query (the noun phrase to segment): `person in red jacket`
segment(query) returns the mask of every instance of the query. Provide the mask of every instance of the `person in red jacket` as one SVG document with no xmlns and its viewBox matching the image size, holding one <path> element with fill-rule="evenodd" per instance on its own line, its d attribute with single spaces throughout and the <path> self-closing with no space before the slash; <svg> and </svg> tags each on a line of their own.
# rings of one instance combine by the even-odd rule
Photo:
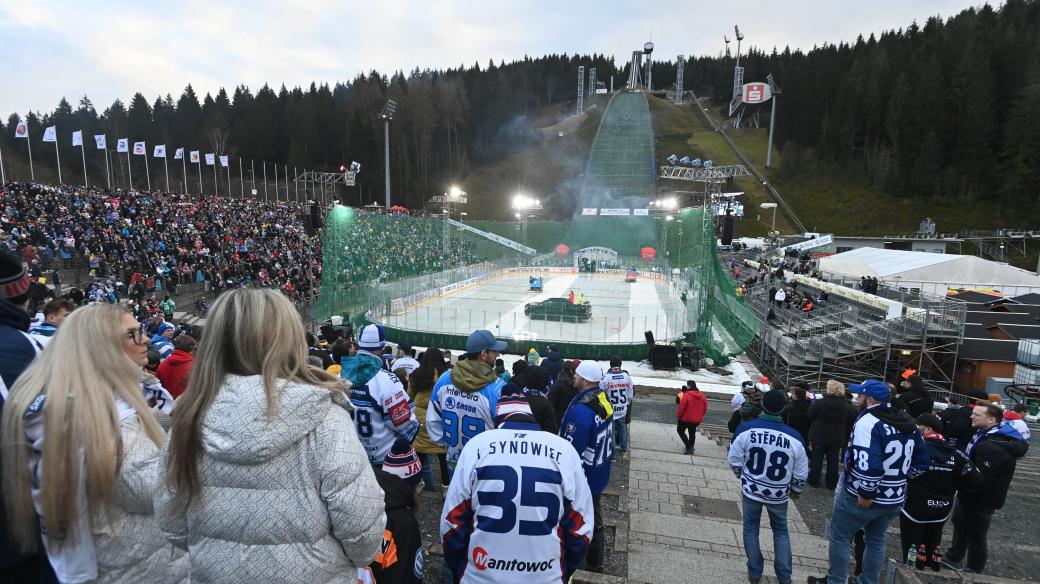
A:
<svg viewBox="0 0 1040 584">
<path fill-rule="evenodd" d="M 696 429 L 702 422 L 708 407 L 706 397 L 697 387 L 695 381 L 689 380 L 681 395 L 676 413 L 677 421 L 677 432 L 685 446 L 685 455 L 693 454 L 695 450 Z"/>
<path fill-rule="evenodd" d="M 173 340 L 174 350 L 169 357 L 161 362 L 156 372 L 156 376 L 164 388 L 176 399 L 182 394 L 187 384 L 196 348 L 196 340 L 188 335 L 181 335 Z"/>
</svg>

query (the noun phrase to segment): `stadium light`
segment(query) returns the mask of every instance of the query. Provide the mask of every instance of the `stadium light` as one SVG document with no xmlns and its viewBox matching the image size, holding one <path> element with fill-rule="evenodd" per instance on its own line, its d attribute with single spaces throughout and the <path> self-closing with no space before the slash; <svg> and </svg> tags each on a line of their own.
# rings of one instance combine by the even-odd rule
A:
<svg viewBox="0 0 1040 584">
<path fill-rule="evenodd" d="M 764 202 L 760 204 L 760 208 L 765 209 L 771 209 L 773 210 L 771 226 L 770 233 L 775 232 L 775 224 L 777 203 Z"/>
</svg>

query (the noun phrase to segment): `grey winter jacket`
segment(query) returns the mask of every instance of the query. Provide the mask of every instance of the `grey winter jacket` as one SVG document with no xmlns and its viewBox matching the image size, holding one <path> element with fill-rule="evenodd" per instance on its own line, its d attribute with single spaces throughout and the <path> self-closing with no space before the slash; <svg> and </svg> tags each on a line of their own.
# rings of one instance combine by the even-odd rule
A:
<svg viewBox="0 0 1040 584">
<path fill-rule="evenodd" d="M 161 490 L 159 524 L 174 544 L 188 549 L 193 584 L 227 582 L 307 584 L 356 582 L 356 566 L 366 566 L 373 560 L 382 538 L 385 521 L 383 495 L 353 426 L 345 395 L 304 384 L 284 383 L 278 393 L 279 401 L 274 418 L 268 423 L 266 399 L 261 377 L 228 375 L 202 425 L 203 454 L 198 464 L 202 490 L 191 502 L 186 513 L 175 514 L 168 491 Z"/>
<path fill-rule="evenodd" d="M 186 555 L 169 544 L 158 526 L 153 500 L 162 480 L 159 470 L 160 450 L 145 434 L 137 414 L 130 406 L 117 399 L 122 446 L 122 456 L 115 485 L 112 505 L 92 518 L 85 512 L 68 528 L 70 534 L 90 533 L 88 538 L 71 535 L 64 543 L 44 534 L 44 542 L 57 579 L 63 582 L 95 582 L 99 584 L 136 584 L 140 582 L 170 584 L 187 580 L 189 568 Z M 38 515 L 42 513 L 40 493 L 44 428 L 44 406 L 47 397 L 43 394 L 33 401 L 26 413 L 26 436 L 30 444 L 30 465 L 36 474 L 33 489 L 34 504 Z M 70 487 L 68 496 L 76 497 L 79 505 L 87 505 L 85 480 L 81 473 L 79 485 Z"/>
</svg>

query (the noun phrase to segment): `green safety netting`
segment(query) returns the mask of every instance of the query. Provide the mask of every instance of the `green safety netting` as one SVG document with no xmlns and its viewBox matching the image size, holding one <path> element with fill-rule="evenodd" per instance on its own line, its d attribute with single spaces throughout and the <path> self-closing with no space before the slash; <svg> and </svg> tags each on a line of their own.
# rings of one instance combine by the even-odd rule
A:
<svg viewBox="0 0 1040 584">
<path fill-rule="evenodd" d="M 357 209 L 337 205 L 331 209 L 325 219 L 323 239 L 323 264 L 321 290 L 314 312 L 314 320 L 324 320 L 333 315 L 341 315 L 358 325 L 369 305 L 371 288 L 376 285 L 413 279 L 425 274 L 443 272 L 452 268 L 505 257 L 516 254 L 507 248 L 466 232 L 453 229 L 447 235 L 444 221 L 361 211 Z"/>
<path fill-rule="evenodd" d="M 333 314 L 350 315 L 355 324 L 362 322 L 366 310 L 390 314 L 395 301 L 406 303 L 417 294 L 514 266 L 573 262 L 573 258 L 557 259 L 552 255 L 558 244 L 566 244 L 572 252 L 592 245 L 616 250 L 624 262 L 644 264 L 639 250 L 651 246 L 657 253 L 652 263 L 670 277 L 672 288 L 686 310 L 684 337 L 699 346 L 718 364 L 748 348 L 762 323 L 735 293 L 735 286 L 717 255 L 714 222 L 700 209 L 688 209 L 665 215 L 642 217 L 597 218 L 565 222 L 538 222 L 525 225 L 506 222 L 467 222 L 469 226 L 528 245 L 538 251 L 534 257 L 520 255 L 477 235 L 457 229 L 445 230 L 443 221 L 362 213 L 339 206 L 331 211 L 325 224 L 323 281 L 315 315 L 320 321 Z M 452 348 L 462 347 L 466 335 L 392 329 L 396 341 L 406 340 L 420 346 L 430 344 Z M 617 353 L 628 359 L 645 356 L 646 346 L 632 343 L 595 347 L 604 354 Z M 517 352 L 541 344 L 510 340 Z M 572 354 L 582 354 L 579 343 L 574 345 Z"/>
</svg>

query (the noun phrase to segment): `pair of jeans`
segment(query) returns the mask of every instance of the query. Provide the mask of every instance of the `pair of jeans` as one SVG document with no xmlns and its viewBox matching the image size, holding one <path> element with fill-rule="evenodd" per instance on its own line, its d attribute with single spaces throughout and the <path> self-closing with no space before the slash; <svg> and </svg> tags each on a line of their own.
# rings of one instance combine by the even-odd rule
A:
<svg viewBox="0 0 1040 584">
<path fill-rule="evenodd" d="M 966 558 L 965 568 L 982 573 L 986 565 L 988 553 L 987 548 L 987 540 L 990 524 L 994 511 L 990 509 L 965 504 L 964 500 L 958 499 L 954 510 L 952 519 L 954 528 L 952 545 L 947 554 L 948 559 L 958 562 Z"/>
<path fill-rule="evenodd" d="M 436 457 L 440 465 L 442 481 L 442 486 L 447 486 L 449 481 L 449 474 L 448 472 L 445 453 L 420 453 L 419 457 L 422 465 L 421 476 L 425 485 L 424 490 L 430 492 L 437 492 L 438 490 L 433 474 L 433 458 Z"/>
<path fill-rule="evenodd" d="M 622 452 L 627 452 L 629 445 L 629 441 L 628 426 L 623 418 L 616 418 L 613 422 L 616 440 Z"/>
<path fill-rule="evenodd" d="M 743 543 L 747 560 L 748 575 L 753 578 L 761 578 L 764 568 L 764 560 L 759 541 L 760 521 L 763 507 L 768 512 L 769 520 L 773 535 L 774 556 L 773 567 L 778 580 L 782 583 L 790 583 L 792 579 L 792 551 L 787 521 L 788 503 L 770 504 L 759 502 L 742 495 L 743 527 Z"/>
<path fill-rule="evenodd" d="M 837 485 L 840 467 L 839 466 L 838 457 L 840 445 L 836 444 L 826 444 L 815 443 L 812 445 L 810 469 L 807 482 L 814 487 L 819 487 L 825 457 L 827 466 L 826 479 L 827 488 L 833 490 Z"/>
<path fill-rule="evenodd" d="M 680 420 L 677 423 L 677 432 L 682 441 L 687 449 L 695 446 L 696 432 L 698 425 L 699 424 L 684 422 Z"/>
<path fill-rule="evenodd" d="M 604 546 L 605 548 L 604 533 L 605 529 L 601 507 L 601 494 L 592 495 L 594 511 L 594 526 L 593 537 L 588 547 L 586 557 L 586 562 L 587 566 L 593 569 L 598 569 L 602 568 L 604 559 Z"/>
<path fill-rule="evenodd" d="M 863 529 L 865 546 L 862 565 L 863 571 L 857 579 L 857 584 L 878 584 L 881 568 L 885 558 L 885 535 L 888 524 L 901 512 L 899 507 L 880 507 L 873 505 L 867 509 L 860 508 L 855 497 L 842 488 L 836 494 L 828 531 L 829 545 L 829 559 L 828 584 L 846 584 L 849 571 L 849 549 L 857 530 Z"/>
</svg>

